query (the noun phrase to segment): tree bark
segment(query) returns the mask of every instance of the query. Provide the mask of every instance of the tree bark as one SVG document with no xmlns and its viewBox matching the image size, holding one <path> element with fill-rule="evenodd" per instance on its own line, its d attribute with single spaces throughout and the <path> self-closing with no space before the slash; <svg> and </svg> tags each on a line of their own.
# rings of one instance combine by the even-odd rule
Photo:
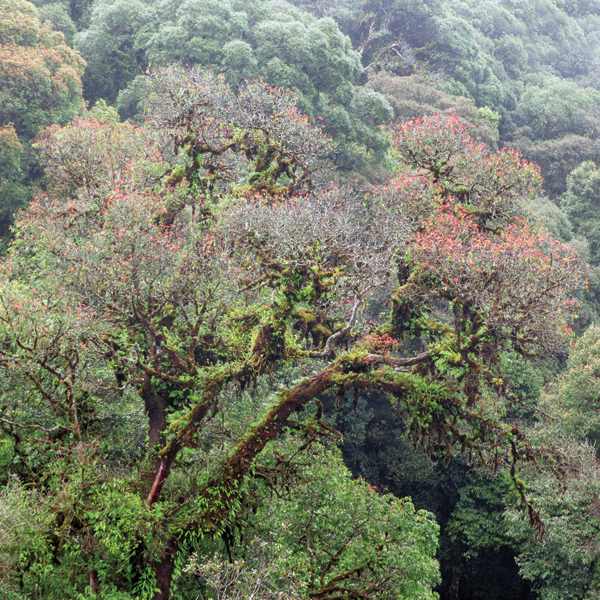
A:
<svg viewBox="0 0 600 600">
<path fill-rule="evenodd" d="M 152 563 L 156 578 L 156 583 L 158 591 L 154 594 L 153 600 L 170 600 L 172 578 L 175 567 L 175 560 L 177 552 L 177 546 L 176 541 L 172 539 L 167 543 L 165 556 L 159 561 Z"/>
</svg>

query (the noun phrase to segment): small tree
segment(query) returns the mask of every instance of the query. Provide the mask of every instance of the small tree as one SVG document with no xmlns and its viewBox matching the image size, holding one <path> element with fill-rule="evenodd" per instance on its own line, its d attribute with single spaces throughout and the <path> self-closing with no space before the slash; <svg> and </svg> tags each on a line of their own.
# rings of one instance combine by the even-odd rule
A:
<svg viewBox="0 0 600 600">
<path fill-rule="evenodd" d="M 600 233 L 597 212 L 600 201 L 600 177 L 594 161 L 584 161 L 567 176 L 567 192 L 561 196 L 561 203 L 564 210 L 573 224 L 575 233 L 582 235 L 586 238 L 589 244 L 589 261 L 593 264 L 598 264 L 600 257 Z"/>
<path fill-rule="evenodd" d="M 65 123 L 84 109 L 81 94 L 81 78 L 86 63 L 66 45 L 62 33 L 52 31 L 48 23 L 41 25 L 38 19 L 35 6 L 25 0 L 3 0 L 0 24 L 0 62 L 1 66 L 0 84 L 2 88 L 0 99 L 0 119 L 3 125 L 13 123 L 17 134 L 27 141 L 36 136 L 41 128 L 56 123 Z"/>
</svg>

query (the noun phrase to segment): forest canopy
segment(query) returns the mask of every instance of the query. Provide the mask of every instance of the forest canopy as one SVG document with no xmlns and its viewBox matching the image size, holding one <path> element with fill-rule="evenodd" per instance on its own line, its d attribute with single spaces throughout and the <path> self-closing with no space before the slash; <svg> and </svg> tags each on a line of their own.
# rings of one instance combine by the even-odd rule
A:
<svg viewBox="0 0 600 600">
<path fill-rule="evenodd" d="M 276 501 L 283 491 L 321 474 L 303 471 L 307 455 L 319 457 L 335 432 L 324 420 L 322 398 L 334 391 L 340 403 L 348 393 L 384 392 L 404 419 L 409 437 L 448 459 L 457 448 L 495 469 L 506 463 L 530 523 L 542 531 L 538 511 L 514 473 L 517 462 L 548 459 L 550 469 L 560 464 L 552 447 L 535 447 L 515 424 L 503 424 L 484 407 L 489 393 L 517 406 L 501 371 L 500 355 L 508 350 L 526 357 L 551 350 L 562 341 L 581 266 L 572 250 L 542 232 L 528 218 L 526 201 L 541 183 L 538 171 L 512 151 L 492 152 L 472 139 L 457 117 L 429 117 L 400 125 L 390 140 L 405 161 L 402 171 L 365 203 L 347 188 L 326 187 L 318 178 L 329 142 L 295 107 L 293 94 L 255 83 L 244 85 L 234 96 L 222 78 L 172 67 L 156 71 L 150 82 L 152 114 L 144 132 L 127 124 L 82 121 L 51 130 L 39 145 L 50 171 L 61 164 L 53 196 L 39 196 L 17 221 L 15 237 L 5 261 L 2 310 L 5 416 L 2 421 L 25 480 L 39 493 L 22 495 L 21 502 L 36 502 L 44 519 L 36 532 L 35 550 L 17 572 L 25 592 L 38 586 L 48 598 L 65 594 L 58 565 L 44 576 L 49 559 L 65 567 L 73 594 L 104 589 L 165 599 L 194 588 L 185 573 L 204 572 L 201 563 L 181 571 L 192 551 L 219 555 L 219 539 L 232 557 L 242 551 L 253 521 L 247 511 Z M 423 514 L 401 536 L 384 533 L 373 556 L 352 550 L 355 535 L 375 535 L 360 530 L 362 518 L 352 517 L 352 534 L 333 524 L 316 526 L 334 531 L 340 550 L 320 556 L 311 542 L 309 571 L 276 581 L 310 597 L 429 597 L 437 576 L 432 560 L 430 516 Z M 363 508 L 370 524 L 388 502 L 400 519 L 409 506 L 354 484 L 340 502 L 357 511 L 358 492 L 373 496 Z M 111 532 L 121 532 L 113 543 L 101 536 L 102 491 L 107 486 L 127 493 L 127 508 L 112 513 Z M 281 501 L 279 510 L 311 528 L 314 518 Z M 419 555 L 406 557 L 407 537 L 424 536 Z M 368 301 L 391 303 L 391 313 L 364 309 Z M 34 433 L 45 433 L 38 452 L 29 451 Z M 257 530 L 258 543 L 272 543 L 271 533 Z M 117 134 L 125 151 L 115 161 Z M 62 501 L 48 500 L 76 486 Z M 96 149 L 87 164 L 78 157 Z M 414 572 L 408 584 L 406 560 Z M 131 529 L 130 511 L 139 525 Z"/>
<path fill-rule="evenodd" d="M 0 595 L 11 599 L 299 599 L 590 600 L 599 594 L 597 360 L 600 295 L 597 156 L 600 101 L 597 57 L 600 7 L 592 2 L 504 1 L 226 0 L 79 0 L 68 2 L 4 0 L 0 31 L 0 182 L 2 250 L 0 265 Z"/>
</svg>

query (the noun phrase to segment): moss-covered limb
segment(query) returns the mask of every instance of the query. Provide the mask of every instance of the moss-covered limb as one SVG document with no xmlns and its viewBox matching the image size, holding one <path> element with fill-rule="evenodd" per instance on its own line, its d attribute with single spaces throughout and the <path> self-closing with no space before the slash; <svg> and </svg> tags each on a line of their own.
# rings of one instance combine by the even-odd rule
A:
<svg viewBox="0 0 600 600">
<path fill-rule="evenodd" d="M 233 380 L 245 383 L 264 373 L 269 367 L 285 356 L 285 320 L 291 311 L 291 305 L 283 302 L 279 307 L 280 311 L 270 317 L 257 333 L 250 355 L 245 361 L 224 367 L 204 368 L 202 374 L 203 383 L 196 379 L 194 384 L 201 388 L 201 398 L 186 415 L 174 420 L 166 432 L 165 400 L 157 395 L 149 377 L 145 383 L 147 390 L 143 389 L 149 397 L 146 403 L 149 416 L 151 420 L 151 444 L 149 448 L 154 449 L 162 437 L 162 446 L 154 463 L 154 471 L 151 490 L 148 494 L 148 504 L 157 500 L 178 453 L 182 447 L 192 447 L 196 444 L 198 432 L 210 411 L 215 409 L 220 392 Z M 167 376 L 168 383 L 176 383 L 179 379 Z M 146 367 L 149 375 L 154 375 L 153 370 Z"/>
<path fill-rule="evenodd" d="M 271 306 L 272 314 L 268 321 L 259 331 L 254 339 L 251 355 L 256 370 L 264 369 L 263 362 L 272 363 L 287 356 L 285 336 L 289 319 L 297 321 L 294 326 L 298 327 L 307 335 L 311 335 L 314 346 L 322 352 L 324 348 L 323 341 L 334 335 L 334 321 L 308 308 L 306 304 L 314 304 L 330 289 L 340 274 L 340 268 L 326 269 L 318 266 L 311 267 L 310 264 L 294 265 L 276 260 L 266 254 L 258 240 L 250 240 L 249 243 L 257 257 L 263 275 L 250 283 L 244 289 L 255 285 L 271 287 L 276 294 Z M 337 333 L 339 338 L 345 334 L 346 330 Z M 325 356 L 330 357 L 330 347 Z"/>
<path fill-rule="evenodd" d="M 370 288 L 368 288 L 359 294 L 354 303 L 348 323 L 338 331 L 329 336 L 326 342 L 325 347 L 321 353 L 314 353 L 316 358 L 323 358 L 336 356 L 333 349 L 334 343 L 346 336 L 355 324 L 359 307 L 367 293 L 369 292 Z"/>
<path fill-rule="evenodd" d="M 150 506 L 158 500 L 163 487 L 170 474 L 173 465 L 181 447 L 179 443 L 172 443 L 169 447 L 167 452 L 162 455 L 155 473 L 153 481 L 146 500 L 146 504 Z"/>
<path fill-rule="evenodd" d="M 328 359 L 335 359 L 335 354 L 334 345 L 345 337 L 350 332 L 356 321 L 358 309 L 364 297 L 368 291 L 361 293 L 355 301 L 348 323 L 337 330 L 333 331 L 323 328 L 318 321 L 321 317 L 312 313 L 305 309 L 296 309 L 293 314 L 294 316 L 298 315 L 303 319 L 304 323 L 309 323 L 313 331 L 320 327 L 321 329 L 318 336 L 319 344 L 314 343 L 315 337 L 313 334 L 313 342 L 316 347 L 321 349 L 313 350 L 301 350 L 297 348 L 291 348 L 287 350 L 288 357 L 299 358 Z M 321 343 L 324 332 L 328 333 L 325 344 Z M 334 325 L 333 320 L 329 320 L 332 326 Z"/>
<path fill-rule="evenodd" d="M 268 133 L 245 130 L 237 130 L 230 134 L 231 140 L 219 146 L 210 145 L 203 134 L 196 131 L 188 124 L 186 135 L 181 139 L 175 138 L 175 150 L 181 150 L 191 158 L 191 164 L 186 167 L 173 170 L 166 181 L 166 186 L 173 186 L 185 179 L 189 181 L 200 178 L 199 173 L 202 168 L 208 169 L 215 159 L 230 151 L 234 153 L 243 154 L 249 162 L 253 164 L 247 187 L 271 195 L 289 195 L 304 184 L 312 172 L 307 166 L 301 163 L 299 156 L 286 150 L 285 146 L 282 142 L 269 139 Z M 283 175 L 291 181 L 286 185 L 278 183 Z M 218 177 L 217 173 L 213 172 L 214 179 Z"/>
<path fill-rule="evenodd" d="M 232 506 L 232 502 L 237 494 L 243 478 L 249 473 L 256 458 L 264 449 L 269 442 L 287 428 L 290 417 L 300 408 L 328 389 L 337 385 L 344 380 L 343 363 L 336 361 L 314 376 L 303 380 L 290 390 L 282 392 L 278 395 L 277 401 L 260 423 L 239 443 L 220 470 L 199 492 L 199 496 L 207 498 L 208 504 L 205 520 L 218 525 L 228 520 Z M 201 527 L 201 522 L 195 525 Z"/>
<path fill-rule="evenodd" d="M 269 274 L 265 274 L 250 282 L 240 289 L 238 293 L 243 293 L 248 291 L 256 287 L 261 287 L 269 282 L 270 278 Z"/>
<path fill-rule="evenodd" d="M 208 414 L 216 409 L 218 395 L 222 390 L 240 371 L 240 367 L 219 370 L 215 369 L 212 377 L 207 377 L 207 383 L 203 390 L 202 399 L 196 403 L 186 415 L 173 421 L 167 429 L 166 425 L 166 413 L 158 407 L 155 412 L 164 418 L 154 436 L 155 442 L 149 447 L 154 450 L 162 445 L 155 458 L 151 480 L 151 485 L 147 494 L 146 504 L 151 505 L 159 499 L 161 490 L 169 476 L 172 467 L 182 447 L 194 447 L 198 440 L 198 434 Z"/>
<path fill-rule="evenodd" d="M 506 436 L 515 436 L 518 441 L 523 444 L 519 456 L 534 460 L 536 453 L 524 434 L 514 426 L 507 426 L 495 419 L 486 417 L 481 411 L 470 408 L 465 401 L 460 389 L 449 382 L 437 381 L 430 377 L 409 372 L 399 371 L 395 368 L 384 367 L 374 370 L 350 373 L 346 376 L 352 387 L 360 389 L 375 389 L 395 397 L 399 401 L 398 408 L 407 418 L 411 433 L 423 443 L 427 438 L 433 443 L 427 448 L 431 451 L 446 450 L 458 443 L 462 451 L 479 452 L 490 451 L 497 447 L 507 449 Z M 360 359 L 365 363 L 368 355 Z"/>
<path fill-rule="evenodd" d="M 167 354 L 172 367 L 181 372 L 194 375 L 196 371 L 194 362 L 190 357 L 189 348 L 186 356 L 182 356 L 173 348 L 169 344 L 167 338 L 163 332 L 167 328 L 172 328 L 176 315 L 176 306 L 170 302 L 155 302 L 151 310 L 150 301 L 147 311 L 143 311 L 140 306 L 132 305 L 133 312 L 139 325 L 153 341 L 151 355 L 153 367 L 157 372 L 161 363 L 163 354 Z M 190 338 L 190 344 L 193 344 L 200 325 L 200 320 L 196 323 L 188 325 L 188 334 Z M 139 363 L 140 368 L 146 368 Z"/>
<path fill-rule="evenodd" d="M 253 343 L 249 358 L 246 362 L 246 375 L 243 379 L 253 378 L 265 372 L 270 366 L 274 368 L 278 360 L 287 358 L 286 351 L 285 335 L 287 327 L 285 322 L 290 311 L 284 309 L 271 316 L 265 324 L 261 327 L 256 336 Z"/>
<path fill-rule="evenodd" d="M 441 339 L 456 335 L 456 330 L 445 323 L 443 323 L 429 317 L 423 315 L 417 319 L 416 324 L 419 330 L 427 332 L 432 338 L 437 338 Z"/>
<path fill-rule="evenodd" d="M 427 361 L 432 358 L 432 353 L 428 351 L 420 354 L 414 357 L 406 358 L 393 358 L 393 357 L 376 354 L 369 354 L 365 356 L 363 360 L 370 363 L 374 366 L 381 365 L 387 365 L 395 368 L 400 367 L 407 367 L 419 364 Z"/>
<path fill-rule="evenodd" d="M 294 326 L 300 330 L 305 338 L 310 337 L 314 348 L 323 348 L 323 341 L 329 338 L 335 330 L 335 321 L 331 318 L 324 316 L 316 311 L 312 311 L 304 307 L 296 307 L 291 316 L 295 322 Z"/>
<path fill-rule="evenodd" d="M 165 384 L 169 384 L 175 386 L 181 385 L 182 381 L 181 377 L 167 373 L 165 370 L 158 370 L 150 367 L 139 361 L 136 365 L 147 377 L 153 377 L 164 382 Z"/>
<path fill-rule="evenodd" d="M 400 401 L 398 407 L 407 420 L 410 435 L 415 444 L 420 443 L 428 453 L 444 455 L 448 461 L 454 449 L 467 452 L 470 463 L 475 460 L 496 470 L 502 465 L 508 466 L 515 491 L 519 497 L 521 509 L 538 536 L 543 536 L 545 529 L 537 507 L 528 496 L 525 487 L 516 474 L 517 464 L 527 462 L 536 464 L 540 460 L 546 462 L 561 481 L 568 469 L 564 464 L 564 457 L 556 449 L 535 447 L 524 432 L 514 425 L 506 425 L 495 419 L 486 417 L 480 410 L 471 408 L 458 390 L 439 382 L 410 373 L 398 372 L 390 368 L 373 372 L 356 373 L 352 379 L 352 386 L 356 388 L 375 389 L 395 397 Z"/>
<path fill-rule="evenodd" d="M 293 308 L 289 302 L 284 301 L 278 305 L 277 311 L 271 315 L 258 331 L 255 338 L 249 355 L 244 361 L 232 363 L 228 366 L 204 367 L 200 372 L 195 368 L 192 378 L 181 378 L 149 367 L 141 363 L 137 365 L 146 373 L 146 379 L 141 393 L 150 393 L 154 388 L 151 377 L 155 377 L 169 385 L 190 390 L 194 387 L 199 393 L 201 398 L 186 415 L 174 421 L 169 428 L 169 439 L 158 454 L 163 457 L 169 455 L 174 447 L 192 446 L 200 424 L 215 405 L 219 394 L 227 384 L 234 380 L 245 383 L 264 373 L 269 367 L 285 356 L 285 321 Z M 165 430 L 163 421 L 161 430 Z"/>
<path fill-rule="evenodd" d="M 253 235 L 241 240 L 244 246 L 250 250 L 259 266 L 262 276 L 255 280 L 248 282 L 250 286 L 263 282 L 287 295 L 296 302 L 304 300 L 319 300 L 336 282 L 343 273 L 345 268 L 343 264 L 338 264 L 339 257 L 334 257 L 334 265 L 323 265 L 321 259 L 317 257 L 318 252 L 311 245 L 293 258 L 282 258 L 277 249 L 265 243 L 260 235 Z"/>
<path fill-rule="evenodd" d="M 329 389 L 342 387 L 348 389 L 356 384 L 364 389 L 376 389 L 400 396 L 415 392 L 415 377 L 389 369 L 374 371 L 372 362 L 366 359 L 369 353 L 353 351 L 342 355 L 319 373 L 298 383 L 294 388 L 280 393 L 275 404 L 260 423 L 241 441 L 215 476 L 199 491 L 199 495 L 205 498 L 207 509 L 205 520 L 216 526 L 227 521 L 244 478 L 250 473 L 254 461 L 267 445 L 272 440 L 289 426 L 289 419 L 296 411 Z M 202 523 L 197 523 L 196 527 L 202 527 Z"/>
<path fill-rule="evenodd" d="M 420 307 L 412 300 L 408 294 L 403 293 L 409 283 L 407 283 L 399 289 L 392 297 L 392 302 L 391 325 L 393 337 L 398 338 L 402 338 L 407 332 L 415 333 L 413 324 L 422 314 Z"/>
<path fill-rule="evenodd" d="M 311 600 L 318 600 L 325 597 L 328 600 L 370 600 L 374 596 L 367 595 L 360 590 L 351 586 L 337 585 L 330 585 L 320 590 L 311 592 L 310 595 Z M 357 570 L 357 575 L 360 573 Z"/>
<path fill-rule="evenodd" d="M 396 337 L 402 337 L 406 332 L 416 336 L 425 332 L 433 339 L 447 339 L 451 336 L 456 336 L 460 343 L 462 334 L 474 331 L 482 324 L 481 315 L 472 312 L 470 304 L 462 303 L 450 294 L 444 292 L 444 287 L 440 281 L 432 281 L 430 273 L 423 279 L 422 274 L 418 268 L 413 268 L 409 273 L 407 267 L 401 280 L 402 284 L 396 291 L 392 297 L 392 303 L 391 326 Z M 420 296 L 423 290 L 427 290 L 430 298 L 434 289 L 433 297 L 450 303 L 454 317 L 452 325 L 437 320 L 431 317 Z"/>
</svg>

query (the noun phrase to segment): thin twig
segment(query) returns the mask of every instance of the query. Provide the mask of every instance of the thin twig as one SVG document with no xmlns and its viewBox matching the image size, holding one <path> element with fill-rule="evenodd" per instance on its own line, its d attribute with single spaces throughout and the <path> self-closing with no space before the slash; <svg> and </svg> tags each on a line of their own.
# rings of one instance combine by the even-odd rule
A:
<svg viewBox="0 0 600 600">
<path fill-rule="evenodd" d="M 72 431 L 72 427 L 62 426 L 64 425 L 58 425 L 52 428 L 46 428 L 40 425 L 32 424 L 22 424 L 15 422 L 2 418 L 0 418 L 0 422 L 4 423 L 21 428 L 30 429 L 39 429 L 47 433 L 50 433 L 62 429 L 66 431 Z"/>
</svg>

